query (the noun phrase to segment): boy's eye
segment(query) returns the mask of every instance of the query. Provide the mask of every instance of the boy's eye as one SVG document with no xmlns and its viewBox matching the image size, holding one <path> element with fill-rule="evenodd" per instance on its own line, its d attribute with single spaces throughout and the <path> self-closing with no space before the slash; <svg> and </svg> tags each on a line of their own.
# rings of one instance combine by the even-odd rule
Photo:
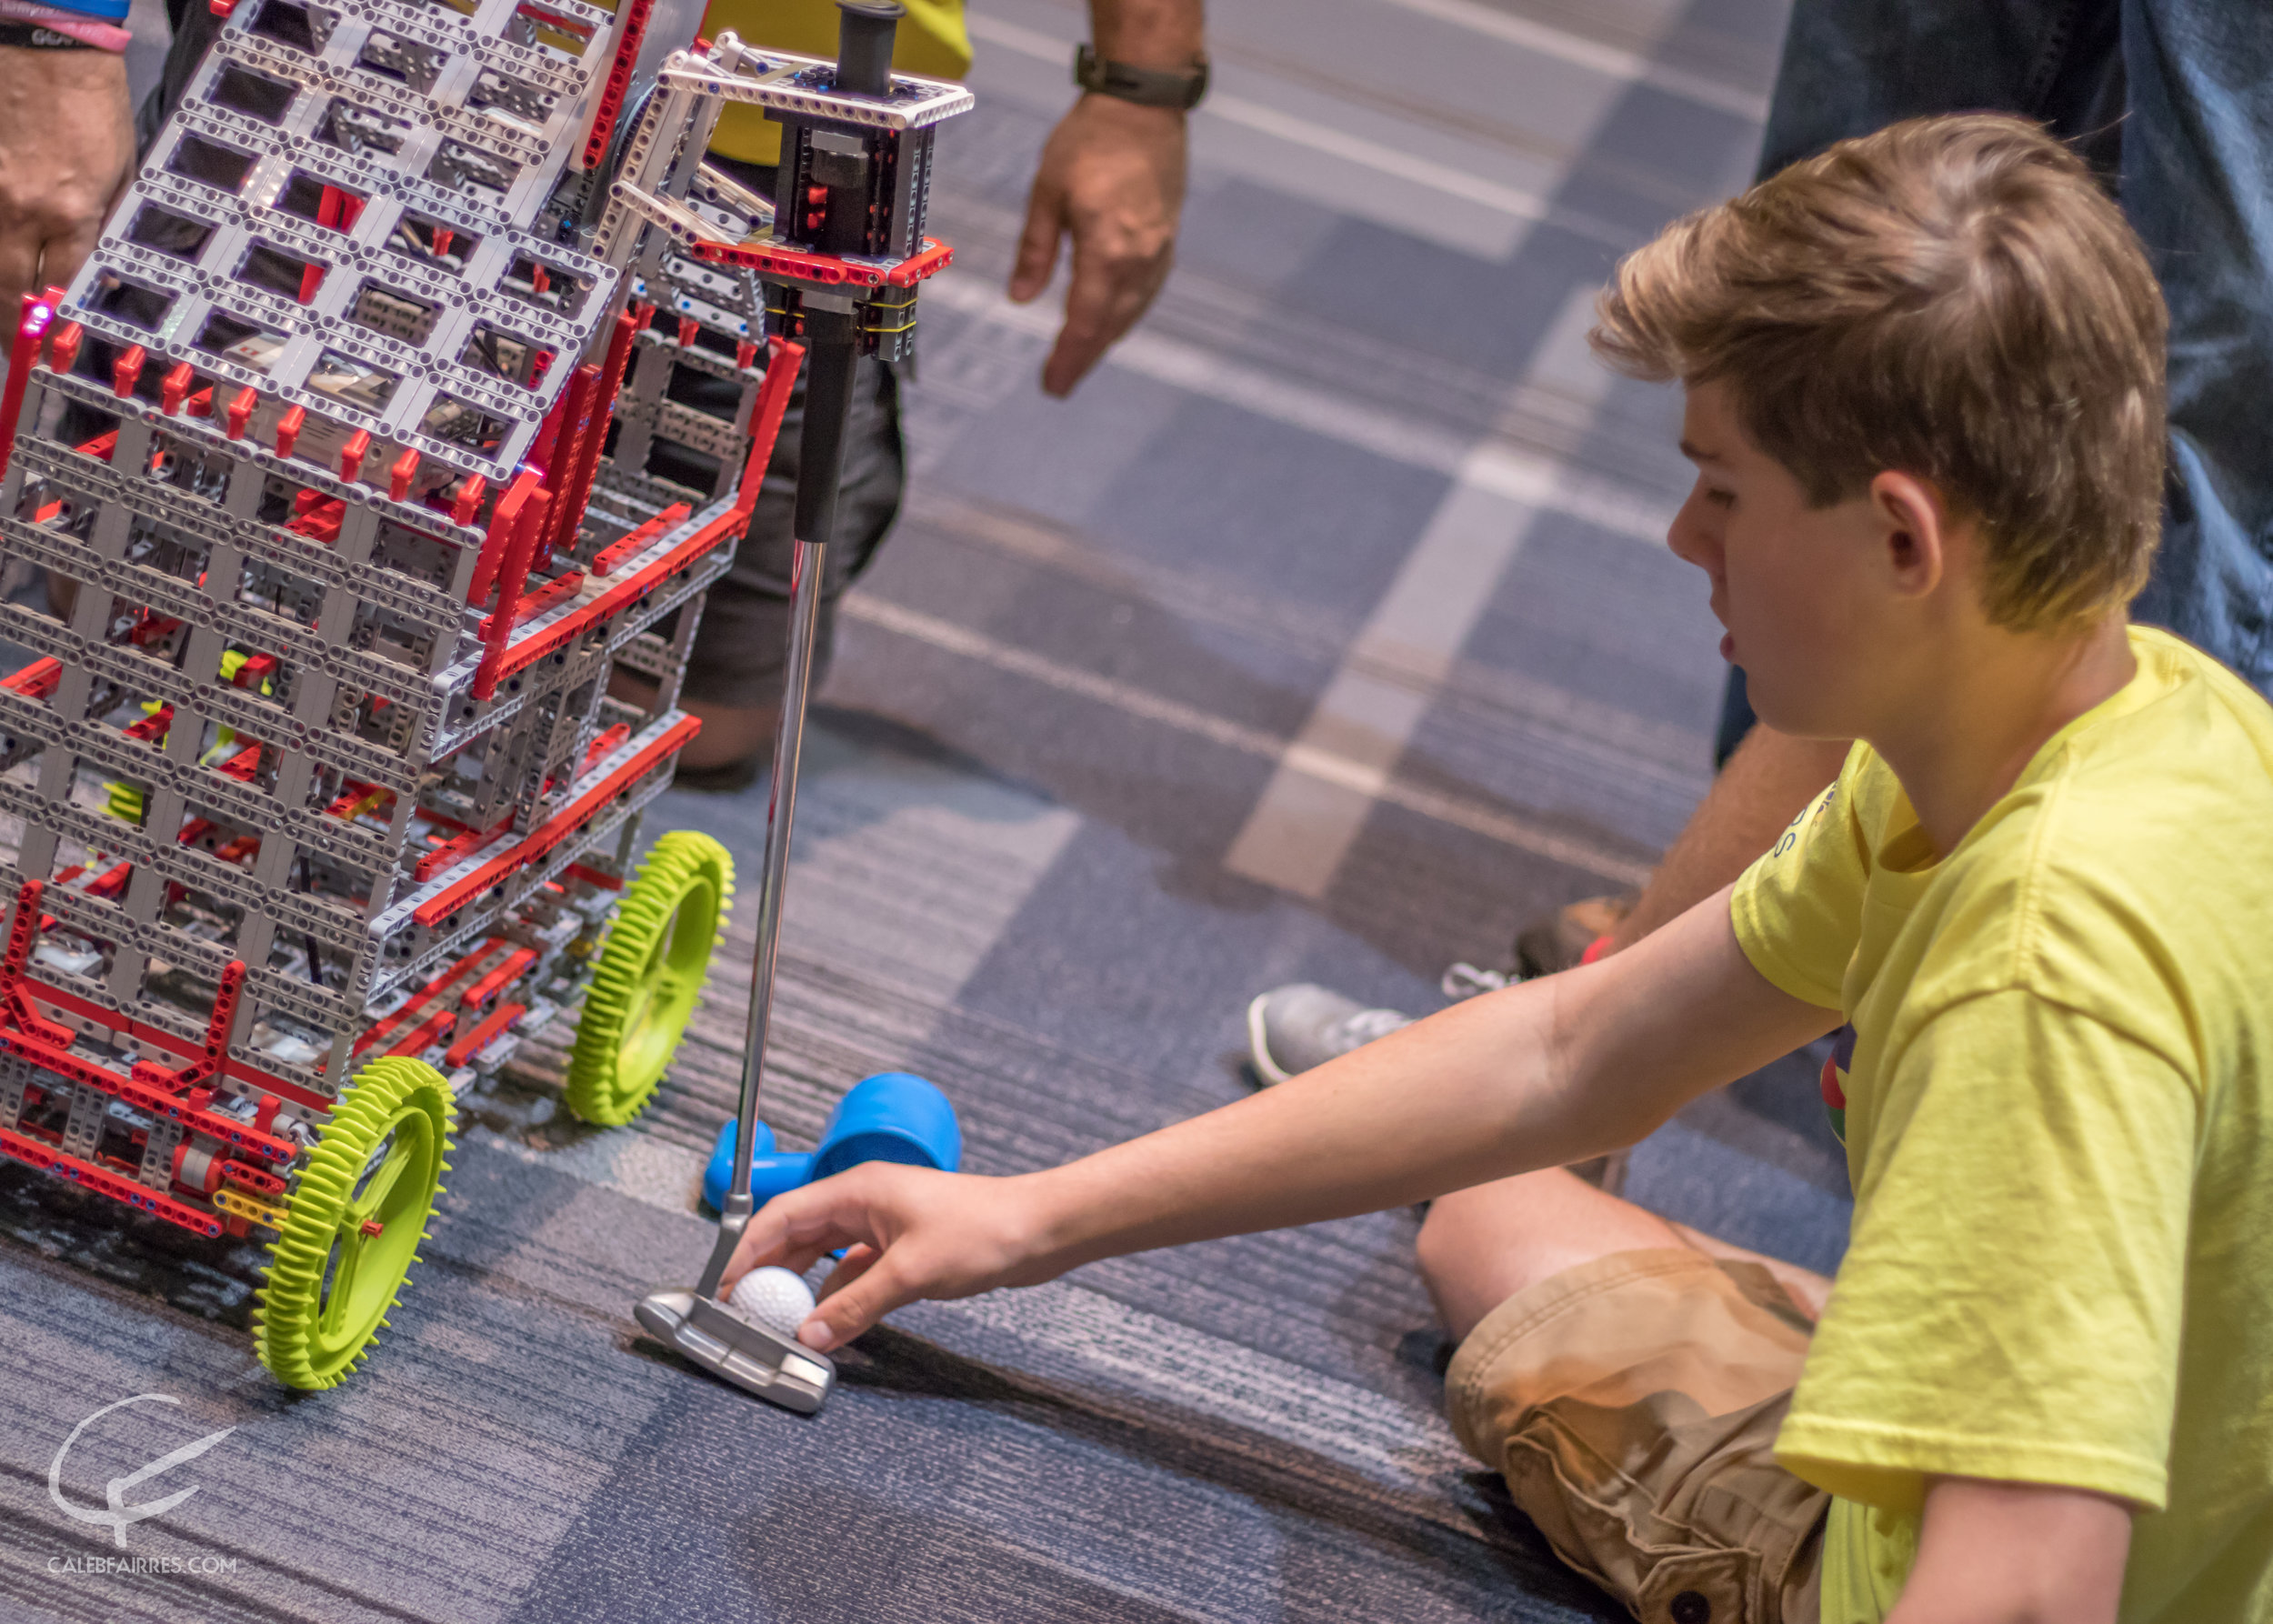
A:
<svg viewBox="0 0 2273 1624">
<path fill-rule="evenodd" d="M 1727 490 L 1707 487 L 1705 493 L 1707 500 L 1716 506 L 1725 508 L 1732 506 L 1735 500 L 1735 493 Z"/>
</svg>

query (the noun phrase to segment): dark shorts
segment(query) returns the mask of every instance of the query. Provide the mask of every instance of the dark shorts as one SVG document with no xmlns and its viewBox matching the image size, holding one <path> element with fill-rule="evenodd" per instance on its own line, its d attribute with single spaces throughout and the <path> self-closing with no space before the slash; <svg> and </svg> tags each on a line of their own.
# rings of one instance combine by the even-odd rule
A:
<svg viewBox="0 0 2273 1624">
<path fill-rule="evenodd" d="M 794 547 L 791 517 L 804 408 L 804 385 L 799 380 L 769 463 L 753 520 L 728 574 L 711 587 L 686 669 L 682 697 L 721 707 L 768 707 L 782 693 L 787 641 L 789 576 Z M 872 359 L 859 364 L 836 517 L 836 533 L 828 552 L 816 647 L 813 682 L 816 691 L 829 667 L 836 601 L 873 559 L 897 516 L 905 484 L 906 464 L 900 427 L 897 379 L 892 368 Z"/>
<path fill-rule="evenodd" d="M 793 506 L 806 402 L 806 378 L 799 376 L 766 469 L 755 515 L 728 574 L 711 587 L 685 672 L 682 698 L 718 707 L 771 707 L 784 688 L 789 617 Z M 831 664 L 836 602 L 873 560 L 897 516 L 906 484 L 906 458 L 899 411 L 899 378 L 895 369 L 876 360 L 862 360 L 858 365 L 814 651 L 813 690 L 817 691 Z M 775 170 L 714 154 L 711 160 L 762 195 L 773 195 Z"/>
</svg>

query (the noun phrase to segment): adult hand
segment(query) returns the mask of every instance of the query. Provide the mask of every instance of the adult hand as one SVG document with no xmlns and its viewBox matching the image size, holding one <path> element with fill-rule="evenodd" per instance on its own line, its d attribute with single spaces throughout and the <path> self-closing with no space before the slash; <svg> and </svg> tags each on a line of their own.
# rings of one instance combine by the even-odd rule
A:
<svg viewBox="0 0 2273 1624">
<path fill-rule="evenodd" d="M 69 284 L 98 238 L 105 217 L 129 176 L 135 159 L 135 133 L 123 55 L 92 49 L 51 50 L 0 46 L 0 321 L 12 335 L 23 293 L 44 286 Z"/>
<path fill-rule="evenodd" d="M 776 1197 L 753 1216 L 720 1284 L 722 1299 L 751 1268 L 778 1265 L 800 1273 L 839 1248 L 848 1248 L 824 1286 L 817 1307 L 797 1332 L 803 1343 L 825 1352 L 863 1333 L 892 1310 L 917 1298 L 958 1298 L 999 1287 L 1040 1283 L 1063 1270 L 1046 1259 L 1030 1178 L 995 1178 L 871 1161 L 815 1184 Z"/>
<path fill-rule="evenodd" d="M 1186 183 L 1186 115 L 1175 109 L 1147 106 L 1101 95 L 1085 95 L 1061 120 L 1044 148 L 1008 291 L 1014 302 L 1028 303 L 1049 285 L 1064 235 L 1072 237 L 1072 276 L 1063 326 L 1043 369 L 1042 388 L 1054 396 L 1065 396 L 1143 314 L 1165 281 L 1171 265 Z"/>
</svg>

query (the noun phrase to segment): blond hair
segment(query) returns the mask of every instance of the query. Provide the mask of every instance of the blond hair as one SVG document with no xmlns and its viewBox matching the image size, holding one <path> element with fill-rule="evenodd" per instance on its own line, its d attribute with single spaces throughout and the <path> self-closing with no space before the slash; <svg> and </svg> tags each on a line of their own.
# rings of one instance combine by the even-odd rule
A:
<svg viewBox="0 0 2273 1624">
<path fill-rule="evenodd" d="M 2009 117 L 1970 115 L 1905 121 L 1794 165 L 1733 200 L 1687 216 L 1623 260 L 1598 304 L 1592 345 L 1614 366 L 1637 377 L 1726 385 L 1748 436 L 1797 477 L 1817 507 L 1861 494 L 1876 473 L 1893 468 L 1927 480 L 1985 536 L 1984 604 L 1996 625 L 2052 630 L 2127 604 L 2145 582 L 2158 537 L 2165 453 L 2164 304 L 2140 243 L 2080 159 L 2034 125 Z"/>
</svg>

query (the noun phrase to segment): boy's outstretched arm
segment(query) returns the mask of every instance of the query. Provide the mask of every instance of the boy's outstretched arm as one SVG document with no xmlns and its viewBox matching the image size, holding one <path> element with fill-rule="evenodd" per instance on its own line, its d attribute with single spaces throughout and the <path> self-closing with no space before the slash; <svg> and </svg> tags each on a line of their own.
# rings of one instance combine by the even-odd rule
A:
<svg viewBox="0 0 2273 1624">
<path fill-rule="evenodd" d="M 800 1334 L 809 1346 L 834 1348 L 906 1302 L 1041 1281 L 1102 1257 L 1383 1209 L 1504 1176 L 1591 1157 L 1635 1142 L 1694 1098 L 1830 1029 L 1837 1013 L 1789 997 L 1758 975 L 1736 943 L 1726 889 L 1629 950 L 1597 964 L 1467 1001 L 1263 1093 L 1049 1171 L 1006 1178 L 975 1178 L 873 1163 L 775 1199 L 754 1217 L 725 1279 L 728 1287 L 750 1268 L 775 1263 L 801 1270 L 836 1248 L 851 1248 Z"/>
</svg>

